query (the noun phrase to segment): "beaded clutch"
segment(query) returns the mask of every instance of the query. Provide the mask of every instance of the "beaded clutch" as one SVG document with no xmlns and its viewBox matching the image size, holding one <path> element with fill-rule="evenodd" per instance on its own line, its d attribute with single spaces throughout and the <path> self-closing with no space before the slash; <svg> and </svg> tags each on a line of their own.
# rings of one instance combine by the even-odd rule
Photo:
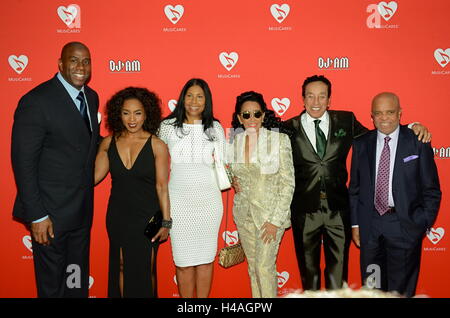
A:
<svg viewBox="0 0 450 318">
<path fill-rule="evenodd" d="M 233 245 L 222 248 L 219 253 L 218 257 L 218 261 L 221 266 L 225 268 L 227 268 L 238 264 L 243 262 L 245 258 L 245 256 L 244 251 L 240 242 Z"/>
</svg>

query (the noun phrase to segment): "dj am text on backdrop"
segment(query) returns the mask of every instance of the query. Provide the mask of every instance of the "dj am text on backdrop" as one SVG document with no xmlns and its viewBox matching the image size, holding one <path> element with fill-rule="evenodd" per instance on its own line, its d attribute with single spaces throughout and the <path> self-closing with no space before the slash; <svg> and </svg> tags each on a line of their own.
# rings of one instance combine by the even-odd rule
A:
<svg viewBox="0 0 450 318">
<path fill-rule="evenodd" d="M 445 194 L 450 185 L 450 147 L 448 139 L 448 120 L 450 113 L 450 26 L 448 19 L 450 4 L 449 0 L 402 0 L 381 2 L 373 0 L 341 1 L 290 0 L 168 1 L 155 0 L 41 1 L 21 0 L 1 3 L 1 94 L 3 102 L 0 141 L 2 191 L 0 195 L 0 236 L 2 261 L 0 265 L 0 297 L 36 297 L 36 291 L 29 233 L 23 225 L 13 220 L 11 213 L 16 190 L 10 162 L 10 142 L 14 111 L 21 96 L 57 72 L 57 62 L 62 46 L 69 41 L 81 41 L 91 49 L 93 71 L 90 86 L 98 90 L 102 116 L 106 100 L 118 90 L 130 85 L 146 87 L 158 93 L 162 100 L 165 116 L 175 107 L 179 91 L 189 78 L 200 77 L 210 84 L 213 94 L 215 115 L 226 129 L 231 127 L 231 117 L 236 96 L 247 89 L 262 92 L 269 106 L 285 120 L 302 111 L 301 85 L 305 77 L 314 74 L 325 74 L 333 83 L 332 109 L 352 110 L 364 125 L 371 128 L 370 109 L 371 97 L 382 91 L 392 91 L 400 96 L 403 113 L 402 123 L 420 121 L 431 130 L 443 195 L 440 212 L 435 224 L 423 242 L 422 264 L 417 293 L 438 297 L 450 297 L 448 289 L 450 257 L 446 232 L 450 225 L 450 216 L 446 213 L 450 204 Z M 105 226 L 105 216 L 110 184 L 109 177 L 95 189 L 95 212 L 91 244 L 91 297 L 105 297 L 107 289 L 108 241 Z M 251 297 L 250 285 L 245 263 L 226 270 L 215 264 L 211 297 Z M 302 287 L 294 251 L 292 231 L 288 229 L 281 244 L 277 266 L 280 295 Z M 159 297 L 178 297 L 170 245 L 168 241 L 162 245 L 158 257 Z M 231 216 L 232 192 L 228 204 L 228 229 L 224 219 L 220 231 L 219 247 L 237 242 L 237 232 Z M 352 246 L 350 253 L 349 285 L 360 287 L 359 264 L 359 250 Z M 108 134 L 102 122 L 102 135 Z"/>
</svg>

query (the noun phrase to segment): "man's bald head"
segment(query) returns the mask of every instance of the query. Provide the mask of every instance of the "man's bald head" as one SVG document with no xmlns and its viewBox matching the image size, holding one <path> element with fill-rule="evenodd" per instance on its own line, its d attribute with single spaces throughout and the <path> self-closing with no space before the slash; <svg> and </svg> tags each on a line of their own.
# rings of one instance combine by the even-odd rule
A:
<svg viewBox="0 0 450 318">
<path fill-rule="evenodd" d="M 83 49 L 88 51 L 89 53 L 89 48 L 84 44 L 83 43 L 74 41 L 75 42 L 70 42 L 64 45 L 61 51 L 61 55 L 60 57 L 61 59 L 70 52 L 73 50 L 71 49 Z"/>
<path fill-rule="evenodd" d="M 71 85 L 77 89 L 80 90 L 88 80 L 91 74 L 91 59 L 89 50 L 85 44 L 78 42 L 68 42 L 63 48 L 61 52 L 61 56 L 58 62 L 59 71 L 65 80 Z"/>
<path fill-rule="evenodd" d="M 383 92 L 378 94 L 373 98 L 372 103 L 372 111 L 375 104 L 384 99 L 385 100 L 391 100 L 400 110 L 400 102 L 398 97 L 396 94 L 389 92 Z"/>
<path fill-rule="evenodd" d="M 401 115 L 401 111 L 400 104 L 398 96 L 393 93 L 388 92 L 384 92 L 375 96 L 372 101 L 372 117 L 375 127 L 381 132 L 386 135 L 388 135 L 395 131 L 399 125 Z"/>
</svg>

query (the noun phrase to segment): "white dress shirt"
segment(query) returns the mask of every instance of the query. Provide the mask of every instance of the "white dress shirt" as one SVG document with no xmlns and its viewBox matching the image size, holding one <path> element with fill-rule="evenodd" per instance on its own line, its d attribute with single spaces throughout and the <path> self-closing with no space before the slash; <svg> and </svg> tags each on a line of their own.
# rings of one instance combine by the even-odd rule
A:
<svg viewBox="0 0 450 318">
<path fill-rule="evenodd" d="M 316 144 L 316 134 L 314 121 L 318 119 L 320 120 L 319 126 L 321 130 L 322 130 L 324 134 L 326 139 L 328 138 L 329 124 L 329 115 L 327 111 L 325 111 L 325 113 L 319 118 L 315 118 L 311 117 L 306 111 L 302 116 L 301 114 L 301 124 L 306 133 L 306 134 L 314 149 L 317 153 Z"/>
<path fill-rule="evenodd" d="M 80 106 L 81 102 L 77 99 L 78 96 L 80 91 L 82 91 L 85 97 L 84 99 L 85 101 L 86 109 L 90 124 L 92 120 L 90 116 L 89 106 L 86 98 L 86 94 L 84 88 L 84 86 L 79 90 L 74 87 L 64 79 L 60 72 L 58 72 L 57 77 L 63 85 L 70 96 L 71 98 L 74 102 L 79 112 L 80 110 Z M 92 129 L 92 123 L 91 125 L 91 131 Z"/>
</svg>

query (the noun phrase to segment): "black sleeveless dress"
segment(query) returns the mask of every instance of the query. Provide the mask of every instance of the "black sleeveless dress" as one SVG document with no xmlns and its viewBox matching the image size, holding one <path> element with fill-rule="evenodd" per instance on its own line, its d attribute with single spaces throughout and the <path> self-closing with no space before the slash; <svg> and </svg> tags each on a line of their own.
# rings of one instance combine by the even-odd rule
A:
<svg viewBox="0 0 450 318">
<path fill-rule="evenodd" d="M 120 249 L 122 249 L 123 261 L 123 297 L 143 298 L 152 297 L 157 297 L 156 272 L 156 258 L 158 243 L 152 243 L 144 234 L 144 230 L 149 219 L 160 209 L 156 189 L 156 177 L 154 156 L 151 144 L 151 137 L 148 138 L 130 170 L 127 169 L 120 158 L 114 137 L 113 136 L 108 152 L 109 163 L 112 182 L 112 187 L 107 210 L 106 221 L 107 230 L 110 242 L 109 259 L 108 290 L 108 297 L 120 298 L 119 280 L 120 262 Z"/>
</svg>

